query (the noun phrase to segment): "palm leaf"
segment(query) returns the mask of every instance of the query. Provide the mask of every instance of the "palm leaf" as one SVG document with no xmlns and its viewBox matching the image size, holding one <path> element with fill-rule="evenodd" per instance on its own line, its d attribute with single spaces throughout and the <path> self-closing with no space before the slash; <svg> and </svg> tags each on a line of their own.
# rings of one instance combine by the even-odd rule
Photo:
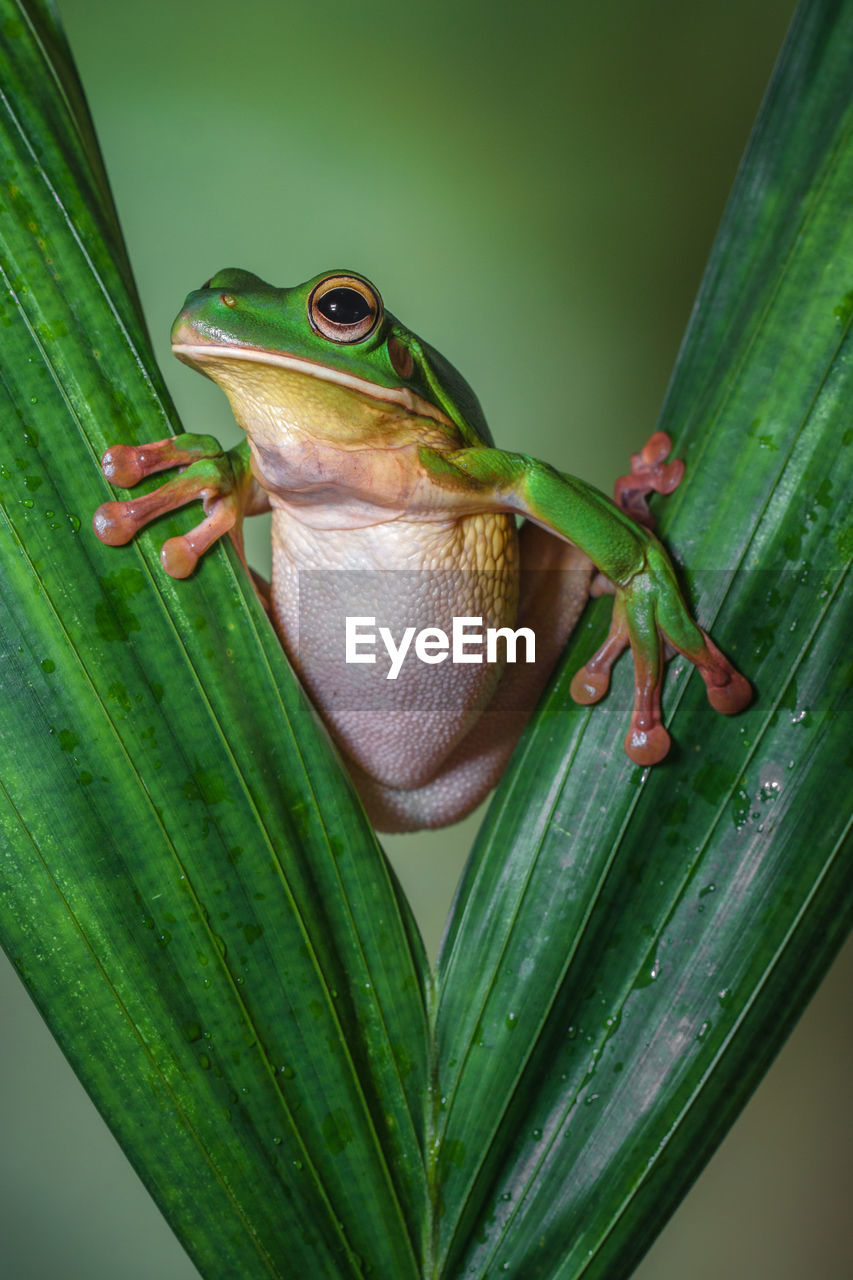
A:
<svg viewBox="0 0 853 1280">
<path fill-rule="evenodd" d="M 853 149 L 847 87 L 853 56 L 853 5 L 806 3 L 786 45 L 719 236 L 662 416 L 687 461 L 689 480 L 668 504 L 664 527 L 700 616 L 757 686 L 756 706 L 734 723 L 713 716 L 689 672 L 672 665 L 667 708 L 679 746 L 670 762 L 644 775 L 617 750 L 631 678 L 623 669 L 606 706 L 584 712 L 568 703 L 568 677 L 601 638 L 606 607 L 593 608 L 495 797 L 457 896 L 436 976 L 436 1001 L 411 913 L 237 563 L 224 549 L 210 555 L 191 581 L 175 584 L 160 572 L 156 547 L 189 520 L 178 516 L 118 553 L 89 534 L 89 513 L 107 496 L 96 458 L 114 439 L 151 439 L 178 428 L 150 351 L 85 103 L 52 8 L 2 0 L 0 267 L 4 275 L 0 364 L 0 694 L 0 819 L 4 838 L 2 938 L 58 1040 L 203 1275 L 430 1276 L 626 1276 L 754 1087 L 840 943 L 850 921 L 848 811 L 840 775 L 851 764 L 841 709 L 850 678 L 837 653 L 850 631 L 848 510 L 850 425 Z"/>
<path fill-rule="evenodd" d="M 670 685 L 670 715 L 681 746 L 676 758 L 644 778 L 607 748 L 615 727 L 598 713 L 567 713 L 568 677 L 591 648 L 582 635 L 496 797 L 461 888 L 440 965 L 439 1016 L 443 1215 L 438 1247 L 450 1273 L 606 1277 L 627 1274 L 720 1139 L 759 1079 L 846 934 L 850 920 L 849 790 L 837 784 L 850 759 L 841 703 L 849 692 L 849 670 L 837 662 L 841 639 L 849 634 L 850 471 L 839 445 L 851 438 L 850 285 L 853 280 L 853 112 L 845 89 L 853 60 L 851 6 L 805 5 L 801 10 L 761 115 L 713 253 L 661 420 L 687 461 L 689 481 L 667 507 L 664 527 L 672 546 L 683 550 L 699 614 L 755 682 L 759 697 L 737 725 L 714 720 L 685 670 Z M 614 716 L 624 716 L 626 673 Z"/>
<path fill-rule="evenodd" d="M 159 570 L 153 537 L 119 559 L 90 534 L 90 510 L 106 496 L 96 459 L 116 432 L 162 436 L 174 424 L 129 290 L 112 209 L 90 163 L 94 149 L 73 80 L 52 15 L 37 4 L 24 11 L 28 24 L 5 25 L 2 143 L 9 184 L 2 225 L 3 315 L 2 615 L 4 943 L 77 1071 L 201 1268 L 239 1275 L 361 1274 L 360 1257 L 383 1251 L 401 1275 L 415 1275 L 424 1184 L 420 1123 L 426 1066 L 425 974 L 419 941 L 376 843 L 246 583 L 224 554 L 181 592 Z"/>
</svg>

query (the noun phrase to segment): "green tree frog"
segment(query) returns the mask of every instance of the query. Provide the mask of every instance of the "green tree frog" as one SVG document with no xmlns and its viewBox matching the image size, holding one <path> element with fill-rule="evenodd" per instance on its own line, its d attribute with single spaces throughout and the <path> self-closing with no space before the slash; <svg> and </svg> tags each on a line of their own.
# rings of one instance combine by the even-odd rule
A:
<svg viewBox="0 0 853 1280">
<path fill-rule="evenodd" d="M 451 824 L 473 808 L 494 787 L 597 577 L 615 593 L 612 624 L 604 645 L 576 675 L 570 688 L 578 703 L 594 703 L 606 693 L 613 661 L 630 644 L 635 666 L 634 706 L 624 748 L 637 765 L 650 766 L 666 756 L 670 739 L 661 721 L 660 696 L 667 642 L 699 668 L 713 708 L 730 715 L 749 703 L 751 687 L 693 620 L 680 594 L 669 558 L 647 525 L 644 494 L 670 491 L 680 480 L 680 463 L 665 463 L 670 443 L 660 432 L 632 462 L 632 474 L 617 483 L 617 500 L 535 458 L 495 448 L 475 393 L 448 361 L 386 311 L 376 287 L 353 271 L 326 272 L 293 289 L 272 287 L 245 270 L 227 269 L 190 294 L 172 329 L 173 353 L 223 387 L 247 440 L 225 453 L 212 437 L 186 434 L 137 447 L 116 445 L 103 456 L 104 475 L 125 489 L 156 472 L 177 467 L 177 474 L 145 497 L 103 504 L 93 522 L 102 541 L 119 546 L 163 512 L 201 498 L 205 517 L 190 532 L 164 543 L 161 559 L 167 574 L 185 578 L 211 544 L 228 532 L 241 554 L 243 517 L 272 509 L 272 584 L 259 589 L 282 643 L 339 747 L 370 816 L 379 830 L 398 831 Z M 534 637 L 534 662 L 519 652 Z"/>
</svg>

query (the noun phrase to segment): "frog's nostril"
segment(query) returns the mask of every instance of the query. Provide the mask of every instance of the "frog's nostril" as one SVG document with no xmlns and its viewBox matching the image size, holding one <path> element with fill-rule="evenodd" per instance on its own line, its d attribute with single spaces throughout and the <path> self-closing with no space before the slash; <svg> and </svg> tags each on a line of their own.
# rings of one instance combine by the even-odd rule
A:
<svg viewBox="0 0 853 1280">
<path fill-rule="evenodd" d="M 226 307 L 232 308 L 236 306 L 236 299 L 233 295 L 222 293 L 220 296 L 220 300 Z"/>
</svg>

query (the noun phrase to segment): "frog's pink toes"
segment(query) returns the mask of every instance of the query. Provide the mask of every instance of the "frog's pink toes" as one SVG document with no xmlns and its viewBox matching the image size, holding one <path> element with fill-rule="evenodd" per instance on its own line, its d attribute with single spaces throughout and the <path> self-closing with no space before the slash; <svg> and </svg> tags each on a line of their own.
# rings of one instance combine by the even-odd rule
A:
<svg viewBox="0 0 853 1280">
<path fill-rule="evenodd" d="M 621 600 L 618 596 L 614 602 L 610 628 L 606 640 L 589 661 L 577 671 L 570 684 L 570 692 L 573 699 L 581 705 L 590 705 L 600 700 L 609 689 L 611 670 L 616 660 L 630 643 L 630 637 Z"/>
<path fill-rule="evenodd" d="M 695 665 L 703 679 L 710 704 L 718 712 L 729 715 L 743 710 L 752 699 L 752 690 L 749 683 L 724 656 L 706 633 L 697 627 L 700 642 L 693 648 L 677 647 L 669 634 L 659 631 L 660 642 L 650 647 L 646 644 L 633 643 L 635 675 L 634 705 L 629 729 L 625 741 L 626 754 L 637 764 L 645 767 L 656 764 L 665 758 L 670 748 L 670 738 L 662 723 L 660 702 L 664 673 L 664 641 L 686 657 Z"/>
<path fill-rule="evenodd" d="M 238 502 L 230 495 L 212 503 L 204 520 L 187 533 L 167 540 L 162 547 L 160 557 L 164 570 L 173 578 L 186 578 L 193 572 L 199 559 L 216 540 L 233 530 L 239 519 Z"/>
<path fill-rule="evenodd" d="M 212 480 L 207 463 L 195 464 L 203 469 L 203 474 L 197 474 L 194 467 L 188 469 L 150 493 L 128 500 L 115 500 L 104 503 L 94 512 L 93 527 L 96 536 L 107 545 L 123 545 L 129 541 L 146 525 L 158 517 L 202 496 L 212 488 Z"/>
<path fill-rule="evenodd" d="M 711 705 L 717 712 L 727 715 L 737 714 L 750 704 L 754 693 L 749 682 L 725 657 L 708 634 L 699 629 L 704 643 L 693 650 L 679 649 L 696 667 L 705 683 L 707 696 Z"/>
<path fill-rule="evenodd" d="M 661 721 L 660 697 L 663 678 L 662 646 L 657 636 L 651 645 L 637 644 L 633 644 L 635 676 L 634 703 L 630 724 L 624 743 L 626 753 L 633 762 L 644 767 L 659 763 L 669 751 L 670 738 Z M 613 663 L 632 642 L 624 602 L 617 595 L 610 630 L 604 643 L 588 662 L 575 674 L 569 690 L 575 700 L 585 706 L 598 701 L 608 690 Z"/>
<path fill-rule="evenodd" d="M 199 499 L 203 503 L 204 518 L 186 533 L 167 540 L 161 549 L 161 561 L 165 571 L 175 578 L 185 578 L 193 572 L 201 556 L 219 539 L 228 533 L 245 566 L 241 529 L 243 517 L 270 509 L 268 499 L 252 477 L 245 445 L 224 453 L 213 436 L 184 434 L 138 446 L 115 445 L 104 454 L 102 465 L 106 478 L 128 489 L 144 478 L 171 468 L 178 472 L 152 492 L 128 500 L 106 502 L 94 513 L 93 526 L 97 538 L 110 545 L 124 545 L 155 518 Z"/>
<path fill-rule="evenodd" d="M 127 504 L 115 501 L 105 503 L 98 507 L 93 516 L 93 529 L 96 536 L 107 545 L 123 545 L 133 537 L 136 530 L 135 525 L 124 509 Z"/>
<path fill-rule="evenodd" d="M 160 461 L 165 448 L 171 444 L 171 440 L 162 440 L 145 446 L 135 447 L 118 444 L 111 447 L 104 454 L 101 460 L 102 473 L 109 482 L 123 488 L 130 488 L 146 476 L 174 464 L 169 461 Z"/>
<path fill-rule="evenodd" d="M 631 456 L 630 474 L 620 477 L 614 485 L 614 499 L 618 506 L 644 527 L 653 527 L 654 522 L 646 501 L 648 494 L 655 492 L 665 495 L 672 493 L 683 478 L 685 468 L 683 460 L 665 461 L 671 449 L 671 440 L 665 432 L 660 431 L 653 434 L 640 452 Z"/>
<path fill-rule="evenodd" d="M 635 683 L 633 708 L 629 728 L 623 743 L 626 753 L 635 764 L 645 767 L 654 765 L 662 761 L 669 752 L 671 741 L 668 733 L 662 724 L 660 704 L 664 673 L 662 654 L 659 646 L 649 656 L 634 646 Z"/>
<path fill-rule="evenodd" d="M 172 478 L 151 492 L 131 499 L 104 503 L 94 514 L 93 527 L 98 539 L 110 545 L 124 545 L 154 519 L 198 499 L 203 501 L 205 518 L 187 533 L 166 541 L 161 552 L 162 567 L 173 577 L 186 578 L 194 569 L 200 556 L 218 539 L 230 532 L 240 548 L 239 527 L 246 499 L 246 485 L 238 483 L 230 460 L 210 437 L 183 436 L 136 448 L 116 447 L 108 452 L 109 465 L 125 484 L 168 467 L 189 463 Z"/>
<path fill-rule="evenodd" d="M 118 444 L 110 447 L 104 454 L 101 461 L 102 472 L 109 482 L 123 488 L 131 488 L 145 477 L 173 467 L 186 466 L 199 459 L 217 456 L 221 451 L 217 441 L 212 437 L 186 434 L 136 446 Z"/>
<path fill-rule="evenodd" d="M 626 753 L 634 763 L 643 767 L 648 767 L 660 763 L 668 754 L 671 743 L 670 737 L 660 721 L 646 728 L 635 727 L 633 719 L 624 743 Z"/>
</svg>

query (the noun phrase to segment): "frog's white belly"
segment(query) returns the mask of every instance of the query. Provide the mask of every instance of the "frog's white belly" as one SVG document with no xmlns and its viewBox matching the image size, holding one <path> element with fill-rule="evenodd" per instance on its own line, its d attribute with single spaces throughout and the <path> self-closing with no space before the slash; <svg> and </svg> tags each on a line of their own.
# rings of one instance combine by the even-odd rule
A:
<svg viewBox="0 0 853 1280">
<path fill-rule="evenodd" d="M 378 629 L 385 626 L 398 646 L 406 629 L 438 628 L 452 638 L 453 618 L 482 618 L 481 630 L 515 625 L 518 591 L 518 544 L 513 517 L 502 514 L 476 514 L 454 519 L 388 520 L 388 511 L 376 511 L 378 523 L 336 528 L 309 527 L 297 513 L 273 501 L 272 614 L 283 644 L 310 694 L 345 753 L 373 778 L 388 787 L 411 789 L 429 781 L 487 704 L 501 675 L 501 663 L 487 663 L 485 646 L 468 645 L 467 654 L 482 654 L 482 662 L 454 662 L 451 652 L 442 662 L 429 664 L 417 658 L 413 640 L 395 679 L 387 678 L 393 662 Z M 375 643 L 362 642 L 357 652 L 376 656 L 373 663 L 347 661 L 347 618 L 376 619 L 358 625 L 362 634 L 374 633 Z"/>
</svg>

